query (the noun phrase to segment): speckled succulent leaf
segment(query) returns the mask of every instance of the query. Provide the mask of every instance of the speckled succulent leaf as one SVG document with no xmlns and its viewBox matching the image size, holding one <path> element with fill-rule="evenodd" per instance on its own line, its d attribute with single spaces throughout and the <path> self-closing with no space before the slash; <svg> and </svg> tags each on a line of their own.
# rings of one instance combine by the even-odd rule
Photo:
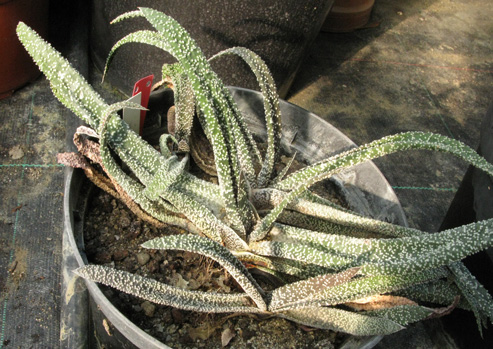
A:
<svg viewBox="0 0 493 349">
<path fill-rule="evenodd" d="M 285 166 L 270 183 L 273 187 L 274 186 L 284 178 L 288 172 L 296 157 L 297 153 L 296 151 L 289 159 L 288 163 Z"/>
<path fill-rule="evenodd" d="M 166 195 L 178 210 L 182 213 L 202 231 L 202 233 L 214 241 L 223 244 L 229 248 L 235 250 L 247 250 L 248 246 L 244 240 L 240 238 L 233 229 L 218 218 L 214 214 L 208 207 L 204 207 L 194 196 L 181 191 L 173 186 L 166 191 Z"/>
<path fill-rule="evenodd" d="M 188 162 L 188 156 L 184 157 L 180 161 L 177 156 L 173 155 L 166 160 L 165 164 L 168 167 L 162 166 L 160 169 L 154 176 L 153 180 L 146 186 L 144 193 L 149 199 L 153 200 L 157 200 L 165 191 L 169 186 L 174 184 L 177 180 L 179 175 L 183 173 Z"/>
<path fill-rule="evenodd" d="M 449 266 L 454 276 L 454 280 L 464 298 L 466 299 L 475 315 L 479 331 L 482 332 L 482 326 L 486 326 L 488 319 L 491 324 L 493 324 L 493 300 L 492 296 L 477 280 L 462 263 L 457 262 Z"/>
<path fill-rule="evenodd" d="M 493 219 L 462 226 L 434 234 L 424 234 L 409 237 L 386 239 L 375 239 L 357 238 L 340 235 L 320 233 L 288 226 L 276 225 L 273 238 L 272 245 L 277 240 L 288 240 L 299 246 L 307 245 L 321 249 L 326 249 L 327 253 L 339 254 L 346 257 L 348 262 L 357 263 L 361 268 L 360 273 L 365 275 L 398 274 L 409 273 L 426 269 L 435 268 L 453 263 L 482 250 L 493 244 Z M 251 244 L 252 247 L 259 244 Z"/>
<path fill-rule="evenodd" d="M 120 22 L 126 19 L 139 17 L 143 17 L 143 16 L 142 12 L 138 10 L 133 10 L 135 11 L 130 11 L 122 14 L 118 16 L 109 23 L 111 24 L 115 24 Z"/>
<path fill-rule="evenodd" d="M 191 235 L 174 235 L 155 239 L 146 242 L 142 246 L 146 248 L 156 249 L 175 250 L 182 250 L 200 254 L 208 257 L 216 261 L 224 267 L 252 299 L 259 309 L 266 311 L 267 306 L 263 297 L 261 289 L 248 271 L 238 259 L 234 257 L 228 249 L 208 239 L 199 236 Z"/>
<path fill-rule="evenodd" d="M 234 251 L 233 254 L 244 263 L 249 264 L 262 266 L 271 270 L 274 272 L 279 272 L 284 274 L 291 275 L 301 278 L 305 278 L 329 273 L 331 269 L 318 266 L 318 265 L 299 262 L 295 260 L 265 257 L 251 252 L 238 252 Z"/>
<path fill-rule="evenodd" d="M 278 189 L 291 190 L 287 196 L 267 215 L 261 221 L 250 235 L 251 241 L 256 241 L 263 238 L 279 215 L 289 204 L 303 193 L 312 185 L 332 175 L 345 168 L 395 152 L 413 149 L 424 149 L 445 152 L 460 158 L 493 176 L 493 165 L 489 163 L 472 149 L 461 142 L 447 137 L 435 134 L 422 132 L 408 132 L 386 137 L 368 144 L 334 156 L 298 171 L 292 174 L 278 184 Z"/>
<path fill-rule="evenodd" d="M 155 280 L 105 266 L 95 265 L 87 265 L 75 270 L 76 274 L 86 279 L 113 287 L 119 290 L 158 304 L 170 306 L 186 310 L 216 313 L 231 312 L 239 312 L 252 313 L 259 312 L 259 309 L 253 306 L 245 294 L 223 294 L 188 290 L 161 283 Z"/>
<path fill-rule="evenodd" d="M 256 186 L 257 178 L 255 171 L 255 163 L 261 163 L 261 157 L 257 146 L 240 113 L 228 89 L 224 86 L 222 86 L 223 92 L 224 102 L 228 104 L 220 107 L 222 109 L 231 130 L 232 142 L 236 148 L 239 166 L 241 168 L 241 172 L 245 177 L 249 186 Z"/>
<path fill-rule="evenodd" d="M 131 33 L 127 35 L 121 39 L 113 46 L 108 54 L 103 72 L 102 78 L 104 79 L 106 75 L 116 52 L 124 45 L 128 43 L 139 43 L 151 45 L 162 49 L 166 51 L 171 47 L 163 40 L 159 33 L 149 30 L 140 30 Z"/>
<path fill-rule="evenodd" d="M 83 120 L 86 121 L 89 119 L 91 114 L 90 111 L 80 104 L 73 94 L 71 90 L 66 88 L 65 89 L 58 87 L 54 84 L 50 82 L 50 87 L 54 96 L 65 106 L 72 111 L 72 112 Z"/>
<path fill-rule="evenodd" d="M 421 306 L 415 305 L 399 305 L 394 307 L 370 311 L 364 313 L 367 315 L 385 318 L 400 324 L 400 325 L 405 326 L 409 325 L 409 324 L 423 320 L 427 318 L 434 313 L 433 309 Z"/>
<path fill-rule="evenodd" d="M 369 260 L 362 267 L 361 273 L 367 275 L 409 273 L 451 264 L 459 261 L 470 255 L 483 250 L 493 244 L 493 219 L 474 223 L 434 234 L 426 234 L 405 238 L 372 240 L 369 244 L 369 254 L 365 257 Z"/>
<path fill-rule="evenodd" d="M 335 206 L 317 202 L 319 200 L 314 200 L 312 196 L 308 196 L 309 200 L 304 199 L 309 191 L 305 191 L 300 198 L 294 198 L 286 207 L 309 217 L 310 216 L 320 218 L 341 226 L 364 231 L 376 233 L 383 236 L 392 237 L 400 237 L 418 235 L 423 234 L 419 230 L 389 223 L 363 216 Z M 261 205 L 269 205 L 277 207 L 287 201 L 289 193 L 280 190 L 269 188 L 265 188 L 252 191 L 252 201 Z M 279 216 L 273 218 L 279 218 Z"/>
<path fill-rule="evenodd" d="M 331 253 L 325 250 L 310 246 L 311 245 L 297 243 L 270 241 L 262 241 L 258 242 L 254 242 L 249 244 L 250 249 L 254 252 L 260 255 L 294 260 L 306 263 L 311 263 L 337 271 L 341 271 L 345 268 L 353 266 L 352 263 L 352 259 L 335 253 Z"/>
<path fill-rule="evenodd" d="M 404 329 L 403 326 L 389 319 L 378 317 L 360 314 L 340 309 L 328 307 L 306 307 L 304 308 L 288 310 L 280 313 L 280 316 L 288 319 L 308 326 L 342 332 L 358 336 L 388 335 Z"/>
<path fill-rule="evenodd" d="M 349 226 L 341 225 L 323 219 L 306 215 L 293 210 L 285 209 L 279 216 L 275 223 L 281 223 L 287 226 L 298 227 L 309 230 L 323 233 L 327 233 L 357 237 L 381 237 L 381 235 L 371 233 L 362 229 L 347 227 Z M 275 229 L 274 225 L 271 232 Z"/>
<path fill-rule="evenodd" d="M 300 199 L 306 200 L 310 202 L 316 203 L 334 208 L 342 211 L 349 212 L 350 212 L 356 215 L 362 216 L 364 215 L 354 211 L 353 211 L 338 204 L 313 192 L 309 190 L 306 190 L 300 197 Z"/>
<path fill-rule="evenodd" d="M 238 212 L 237 191 L 236 185 L 238 181 L 238 159 L 234 148 L 230 143 L 232 137 L 228 128 L 228 121 L 221 121 L 228 112 L 227 104 L 222 95 L 223 85 L 212 71 L 209 64 L 200 50 L 184 29 L 173 19 L 160 12 L 146 8 L 139 9 L 158 32 L 148 31 L 139 31 L 129 34 L 114 45 L 108 56 L 105 71 L 116 51 L 124 44 L 133 42 L 153 45 L 170 53 L 178 60 L 191 82 L 197 103 L 198 115 L 202 116 L 201 123 L 212 144 L 220 188 L 225 204 L 225 209 L 231 223 L 235 230 L 244 231 L 242 220 Z"/>
<path fill-rule="evenodd" d="M 184 72 L 184 68 L 178 63 L 173 64 L 164 64 L 162 69 L 163 79 L 168 78 L 170 79 L 173 85 L 175 107 L 174 122 L 174 135 L 178 142 L 183 141 L 189 144 L 195 111 L 195 99 L 192 87 L 187 75 Z"/>
<path fill-rule="evenodd" d="M 453 155 L 486 172 L 493 176 L 493 165 L 489 163 L 472 149 L 463 143 L 459 141 L 441 135 L 425 132 L 407 132 L 385 137 L 367 144 L 336 155 L 300 170 L 290 175 L 277 186 L 280 189 L 288 190 L 298 188 L 300 181 L 304 180 L 308 181 L 308 186 L 339 171 L 347 167 L 353 166 L 362 162 L 400 151 L 415 149 L 428 150 L 443 152 Z"/>
<path fill-rule="evenodd" d="M 81 118 L 94 128 L 98 126 L 98 119 L 106 105 L 102 99 L 92 88 L 87 82 L 70 64 L 65 58 L 28 26 L 20 21 L 16 30 L 19 39 L 34 61 L 50 82 L 51 87 L 54 91 L 57 98 L 60 97 L 62 102 Z"/>
<path fill-rule="evenodd" d="M 269 310 L 274 311 L 280 308 L 289 308 L 291 305 L 306 299 L 322 290 L 344 283 L 348 281 L 357 274 L 359 268 L 352 268 L 340 273 L 332 274 L 325 274 L 285 285 L 274 290 L 271 295 L 271 301 L 269 304 Z"/>
<path fill-rule="evenodd" d="M 335 252 L 339 252 L 351 258 L 355 259 L 364 254 L 367 254 L 371 249 L 370 243 L 374 241 L 362 237 L 361 239 L 349 236 L 339 234 L 319 232 L 278 223 L 275 223 L 269 234 L 270 241 L 287 242 L 303 244 L 318 248 L 324 250 L 329 250 Z"/>
<path fill-rule="evenodd" d="M 427 283 L 415 285 L 402 290 L 400 290 L 394 293 L 396 295 L 406 297 L 414 300 L 417 302 L 424 302 L 441 305 L 452 304 L 460 292 L 457 286 L 449 280 L 435 280 Z M 461 298 L 458 307 L 470 310 L 469 304 Z"/>
<path fill-rule="evenodd" d="M 168 142 L 173 142 L 171 143 L 177 144 L 178 142 L 174 136 L 169 134 L 162 134 L 159 139 L 159 146 L 161 154 L 166 158 L 168 158 L 173 155 L 169 148 L 168 147 Z"/>
<path fill-rule="evenodd" d="M 222 51 L 210 58 L 211 60 L 223 55 L 234 54 L 242 58 L 249 66 L 252 71 L 255 75 L 260 86 L 263 97 L 267 134 L 267 150 L 261 171 L 260 170 L 258 181 L 258 186 L 265 186 L 272 178 L 274 171 L 274 166 L 279 156 L 281 133 L 281 115 L 279 105 L 279 100 L 275 83 L 269 69 L 263 60 L 255 52 L 243 47 L 234 47 Z"/>
<path fill-rule="evenodd" d="M 327 306 L 340 304 L 353 301 L 376 294 L 383 294 L 400 290 L 415 285 L 446 277 L 448 274 L 445 268 L 440 268 L 402 275 L 382 275 L 358 278 L 326 290 L 310 298 L 305 305 L 310 305 Z"/>
<path fill-rule="evenodd" d="M 253 138 L 253 136 L 245 122 L 243 114 L 239 110 L 228 88 L 224 87 L 223 90 L 223 94 L 228 103 L 228 106 L 231 111 L 232 126 L 240 159 L 240 163 L 243 171 L 248 177 L 252 172 L 252 176 L 256 178 L 255 171 L 251 167 L 262 162 L 261 154 L 256 143 Z M 256 180 L 252 181 L 252 183 L 256 183 Z"/>
</svg>

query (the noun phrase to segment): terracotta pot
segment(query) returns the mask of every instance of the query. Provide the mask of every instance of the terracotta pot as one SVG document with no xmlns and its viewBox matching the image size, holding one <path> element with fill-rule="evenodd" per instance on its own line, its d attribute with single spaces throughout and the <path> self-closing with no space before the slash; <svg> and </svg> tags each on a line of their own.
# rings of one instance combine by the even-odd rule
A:
<svg viewBox="0 0 493 349">
<path fill-rule="evenodd" d="M 349 32 L 362 27 L 368 23 L 375 1 L 376 0 L 335 0 L 334 4 L 323 25 L 321 30 L 325 32 Z"/>
<path fill-rule="evenodd" d="M 0 0 L 0 99 L 10 96 L 15 90 L 39 76 L 40 72 L 19 41 L 16 34 L 16 27 L 19 21 L 22 21 L 33 28 L 43 36 L 46 36 L 48 27 L 48 14 L 49 0 Z"/>
</svg>

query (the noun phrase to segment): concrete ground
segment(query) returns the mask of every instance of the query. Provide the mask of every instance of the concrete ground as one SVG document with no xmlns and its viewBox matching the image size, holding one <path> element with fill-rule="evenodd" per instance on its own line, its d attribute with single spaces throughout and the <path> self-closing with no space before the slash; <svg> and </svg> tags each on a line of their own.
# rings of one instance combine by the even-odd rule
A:
<svg viewBox="0 0 493 349">
<path fill-rule="evenodd" d="M 370 21 L 375 27 L 344 34 L 320 33 L 301 68 L 287 99 L 319 115 L 340 129 L 359 145 L 384 136 L 405 131 L 432 131 L 461 140 L 473 148 L 477 148 L 481 121 L 493 96 L 493 43 L 491 39 L 493 32 L 493 3 L 486 1 L 377 0 Z M 375 161 L 394 188 L 407 214 L 410 225 L 428 231 L 436 231 L 467 168 L 466 164 L 449 156 L 427 152 L 415 152 L 402 155 L 393 155 Z"/>
<path fill-rule="evenodd" d="M 319 115 L 340 129 L 359 145 L 393 133 L 411 130 L 432 131 L 458 139 L 475 148 L 478 143 L 481 120 L 492 100 L 493 84 L 493 4 L 488 0 L 377 0 L 368 28 L 345 34 L 320 33 L 304 61 L 286 99 Z M 0 348 L 58 348 L 60 262 L 62 219 L 63 169 L 56 164 L 55 155 L 65 149 L 65 109 L 52 97 L 47 81 L 41 79 L 15 93 L 11 98 L 0 101 L 0 251 Z M 437 230 L 468 166 L 449 156 L 427 152 L 414 152 L 394 155 L 375 161 L 395 190 L 407 215 L 410 226 L 429 231 Z M 431 338 L 421 347 L 442 347 Z M 418 345 L 408 338 L 409 349 Z"/>
</svg>

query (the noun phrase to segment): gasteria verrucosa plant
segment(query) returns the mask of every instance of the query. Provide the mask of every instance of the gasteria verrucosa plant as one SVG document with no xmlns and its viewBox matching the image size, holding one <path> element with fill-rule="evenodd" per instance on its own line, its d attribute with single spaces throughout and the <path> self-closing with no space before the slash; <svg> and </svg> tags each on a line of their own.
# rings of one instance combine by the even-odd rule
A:
<svg viewBox="0 0 493 349">
<path fill-rule="evenodd" d="M 18 24 L 17 32 L 21 41 L 50 82 L 55 96 L 90 126 L 79 128 L 74 138 L 80 153 L 65 157 L 66 162 L 82 168 L 97 185 L 123 200 L 140 217 L 157 225 L 171 224 L 183 228 L 188 234 L 165 236 L 147 242 L 142 246 L 149 249 L 182 250 L 207 256 L 223 266 L 241 286 L 243 293 L 225 294 L 186 290 L 105 266 L 87 265 L 76 271 L 82 277 L 111 286 L 150 301 L 183 309 L 208 312 L 268 313 L 307 325 L 359 335 L 389 334 L 400 330 L 410 323 L 440 315 L 458 306 L 475 312 L 479 328 L 493 320 L 493 299 L 461 263 L 461 259 L 493 245 L 493 219 L 433 234 L 368 218 L 337 206 L 309 191 L 312 185 L 348 167 L 398 151 L 422 149 L 444 152 L 456 156 L 493 175 L 493 166 L 464 144 L 440 135 L 420 132 L 407 132 L 387 137 L 331 157 L 290 174 L 275 172 L 275 165 L 279 158 L 281 134 L 280 113 L 274 82 L 264 62 L 254 53 L 244 48 L 234 47 L 211 58 L 228 54 L 238 55 L 250 66 L 257 78 L 264 97 L 265 118 L 268 137 L 265 155 L 261 152 L 229 92 L 211 69 L 209 62 L 188 34 L 176 21 L 164 14 L 148 7 L 120 15 L 114 22 L 142 16 L 156 29 L 133 32 L 117 42 L 110 52 L 106 68 L 117 50 L 126 43 L 146 43 L 165 50 L 175 57 L 177 63 L 163 66 L 163 80 L 173 87 L 175 101 L 173 134 L 163 134 L 160 139 L 160 152 L 140 138 L 116 113 L 121 108 L 141 108 L 127 101 L 108 106 L 60 54 L 23 23 Z M 194 114 L 212 147 L 218 184 L 199 179 L 186 170 Z M 296 280 L 269 292 L 261 288 L 245 265 L 254 265 L 276 275 L 289 275 Z M 94 165 L 98 163 L 106 175 L 97 172 Z M 368 238 L 355 237 L 363 232 L 368 234 Z"/>
</svg>

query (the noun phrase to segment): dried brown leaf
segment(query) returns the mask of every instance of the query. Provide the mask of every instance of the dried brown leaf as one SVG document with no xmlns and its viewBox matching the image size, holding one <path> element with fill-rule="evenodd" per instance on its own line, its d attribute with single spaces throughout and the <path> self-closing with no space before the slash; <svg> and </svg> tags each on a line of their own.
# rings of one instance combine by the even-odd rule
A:
<svg viewBox="0 0 493 349">
<path fill-rule="evenodd" d="M 57 154 L 57 162 L 60 164 L 74 168 L 88 169 L 91 166 L 89 164 L 82 154 L 71 152 L 67 152 L 65 153 L 61 153 Z"/>
<path fill-rule="evenodd" d="M 361 311 L 367 311 L 383 309 L 389 308 L 402 305 L 417 305 L 417 303 L 411 300 L 404 297 L 387 295 L 376 295 L 359 299 L 345 304 L 346 305 L 356 310 Z"/>
<path fill-rule="evenodd" d="M 222 347 L 226 347 L 229 343 L 235 336 L 236 335 L 234 331 L 233 331 L 229 328 L 225 328 L 221 334 L 221 341 Z"/>
</svg>

